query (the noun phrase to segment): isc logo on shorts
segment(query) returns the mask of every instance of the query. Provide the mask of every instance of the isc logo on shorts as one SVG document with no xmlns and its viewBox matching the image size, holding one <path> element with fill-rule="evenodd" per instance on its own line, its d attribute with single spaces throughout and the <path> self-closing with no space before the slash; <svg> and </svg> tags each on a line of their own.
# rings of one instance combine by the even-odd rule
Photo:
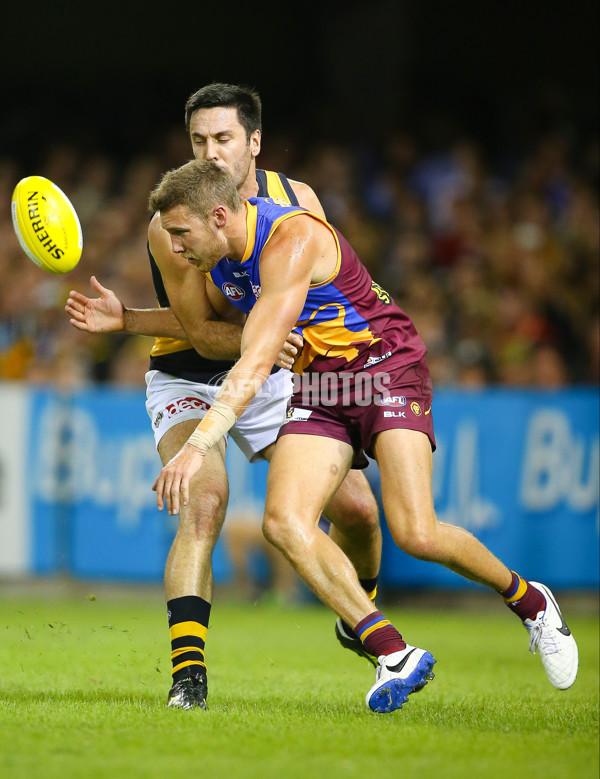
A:
<svg viewBox="0 0 600 779">
<path fill-rule="evenodd" d="M 243 299 L 245 295 L 245 291 L 241 288 L 234 284 L 229 282 L 225 282 L 222 286 L 222 290 L 225 295 L 232 300 L 237 301 Z"/>
<path fill-rule="evenodd" d="M 197 398 L 189 397 L 177 399 L 165 407 L 165 411 L 168 417 L 171 418 L 176 415 L 189 410 L 200 409 L 207 411 L 210 409 L 210 405 L 204 401 Z"/>
</svg>

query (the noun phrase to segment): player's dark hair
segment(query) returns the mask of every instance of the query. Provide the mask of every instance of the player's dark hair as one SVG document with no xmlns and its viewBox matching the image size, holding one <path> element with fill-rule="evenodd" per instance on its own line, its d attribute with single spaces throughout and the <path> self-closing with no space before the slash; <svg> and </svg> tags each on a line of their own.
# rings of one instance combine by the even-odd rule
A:
<svg viewBox="0 0 600 779">
<path fill-rule="evenodd" d="M 262 131 L 262 110 L 261 99 L 256 91 L 248 87 L 222 83 L 211 83 L 192 94 L 187 101 L 185 108 L 185 122 L 186 130 L 189 134 L 192 114 L 198 110 L 219 107 L 236 109 L 239 121 L 245 130 L 247 141 L 255 130 Z"/>
<path fill-rule="evenodd" d="M 166 212 L 178 206 L 185 206 L 194 214 L 206 220 L 214 205 L 224 205 L 236 212 L 241 208 L 242 202 L 233 179 L 228 171 L 211 161 L 193 160 L 178 168 L 168 171 L 151 194 L 149 200 L 149 208 L 152 213 L 160 211 Z"/>
</svg>

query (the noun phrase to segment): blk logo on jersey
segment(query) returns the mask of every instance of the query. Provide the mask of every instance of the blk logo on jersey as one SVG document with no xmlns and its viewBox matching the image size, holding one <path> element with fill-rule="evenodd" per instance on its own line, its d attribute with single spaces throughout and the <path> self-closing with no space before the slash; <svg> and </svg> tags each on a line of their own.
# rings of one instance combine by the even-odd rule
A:
<svg viewBox="0 0 600 779">
<path fill-rule="evenodd" d="M 235 284 L 229 282 L 225 282 L 222 286 L 222 290 L 225 295 L 232 300 L 237 301 L 242 300 L 245 296 L 245 291 L 241 288 Z"/>
</svg>

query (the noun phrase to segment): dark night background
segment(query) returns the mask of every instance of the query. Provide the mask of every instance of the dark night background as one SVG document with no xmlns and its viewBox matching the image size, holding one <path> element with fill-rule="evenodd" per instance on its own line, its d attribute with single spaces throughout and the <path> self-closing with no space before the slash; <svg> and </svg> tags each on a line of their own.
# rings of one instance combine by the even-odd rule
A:
<svg viewBox="0 0 600 779">
<path fill-rule="evenodd" d="M 154 148 L 165 128 L 181 122 L 186 97 L 198 87 L 213 80 L 247 83 L 257 88 L 264 99 L 264 130 L 292 135 L 300 146 L 308 139 L 329 138 L 367 144 L 380 144 L 392 126 L 418 133 L 423 144 L 435 146 L 455 131 L 475 137 L 491 152 L 525 144 L 539 132 L 554 128 L 583 140 L 598 131 L 598 11 L 596 2 L 442 2 L 372 0 L 368 3 L 161 3 L 3 3 L 0 13 L 0 55 L 3 61 L 0 91 L 3 105 L 0 141 L 3 156 L 13 156 L 30 169 L 51 145 L 74 141 L 83 152 L 102 149 L 123 157 Z"/>
<path fill-rule="evenodd" d="M 70 283 L 87 288 L 91 271 L 115 287 L 130 306 L 152 306 L 156 297 L 146 265 L 147 197 L 162 172 L 190 158 L 190 146 L 184 128 L 184 104 L 191 93 L 214 80 L 256 87 L 263 99 L 263 146 L 259 164 L 311 184 L 332 221 L 347 236 L 374 277 L 409 311 L 428 345 L 430 368 L 436 385 L 476 381 L 491 384 L 559 386 L 598 380 L 598 192 L 600 161 L 598 138 L 598 7 L 593 0 L 537 2 L 425 2 L 421 0 L 277 3 L 106 2 L 95 4 L 61 0 L 53 4 L 32 0 L 0 4 L 1 105 L 0 140 L 0 200 L 5 221 L 9 216 L 9 196 L 20 177 L 45 174 L 73 197 L 86 234 L 84 259 L 70 275 Z M 147 366 L 148 345 L 125 337 L 101 342 L 74 338 L 64 318 L 62 290 L 56 283 L 49 294 L 44 278 L 25 263 L 8 223 L 0 220 L 0 260 L 4 268 L 4 295 L 0 295 L 0 334 L 4 331 L 5 349 L 0 342 L 0 375 L 41 381 L 55 375 L 57 355 L 64 354 L 71 371 L 93 381 L 139 382 Z M 30 292 L 26 306 L 11 297 L 10 286 Z"/>
</svg>

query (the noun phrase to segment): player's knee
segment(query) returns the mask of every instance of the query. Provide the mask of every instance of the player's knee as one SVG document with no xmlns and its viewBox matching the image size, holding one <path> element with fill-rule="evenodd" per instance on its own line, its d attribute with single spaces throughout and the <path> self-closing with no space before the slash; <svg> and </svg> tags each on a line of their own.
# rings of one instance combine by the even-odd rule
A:
<svg viewBox="0 0 600 779">
<path fill-rule="evenodd" d="M 293 558 L 295 554 L 300 553 L 305 541 L 305 535 L 300 530 L 300 523 L 297 518 L 290 512 L 283 510 L 272 510 L 266 507 L 262 527 L 263 533 L 268 542 L 281 551 L 289 558 Z"/>
<path fill-rule="evenodd" d="M 368 492 L 355 493 L 342 522 L 344 522 L 346 531 L 354 531 L 362 533 L 371 533 L 379 530 L 379 514 L 376 501 L 372 493 Z"/>
<path fill-rule="evenodd" d="M 342 531 L 347 534 L 356 534 L 361 536 L 370 535 L 380 532 L 379 513 L 377 502 L 372 492 L 367 488 L 360 490 L 354 490 L 350 493 L 346 493 L 342 499 L 337 495 L 324 514 Z"/>
<path fill-rule="evenodd" d="M 286 536 L 289 531 L 289 524 L 286 520 L 285 516 L 279 512 L 274 512 L 266 508 L 263 519 L 262 528 L 263 534 L 267 541 L 277 548 L 281 548 Z"/>
<path fill-rule="evenodd" d="M 405 552 L 415 558 L 428 561 L 439 561 L 441 552 L 435 523 L 427 526 L 414 526 L 409 529 L 404 528 L 401 530 L 395 529 L 391 529 L 392 536 L 397 545 Z"/>
<path fill-rule="evenodd" d="M 211 538 L 216 542 L 223 523 L 227 502 L 227 497 L 224 491 L 217 489 L 204 489 L 201 494 L 191 494 L 189 504 L 181 509 L 178 533 L 192 536 L 194 541 L 205 541 Z"/>
</svg>

